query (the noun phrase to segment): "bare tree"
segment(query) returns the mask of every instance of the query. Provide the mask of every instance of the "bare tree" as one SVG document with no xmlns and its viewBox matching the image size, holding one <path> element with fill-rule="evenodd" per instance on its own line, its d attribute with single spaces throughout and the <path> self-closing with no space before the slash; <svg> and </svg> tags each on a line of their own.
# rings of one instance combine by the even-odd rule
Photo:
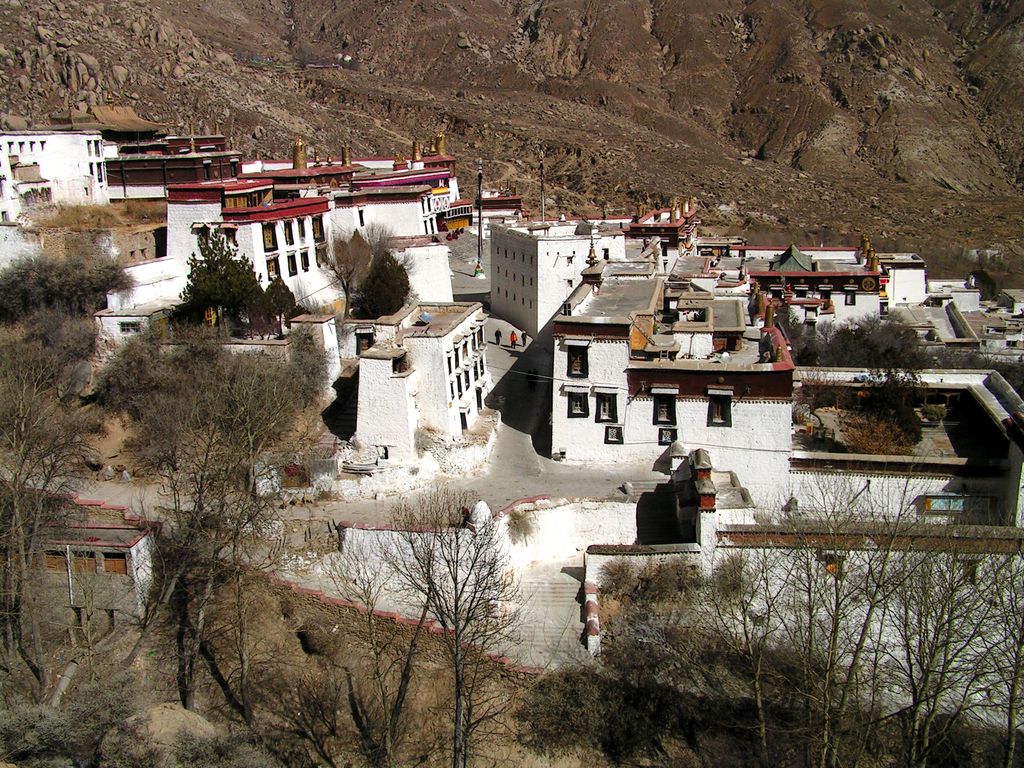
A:
<svg viewBox="0 0 1024 768">
<path fill-rule="evenodd" d="M 997 559 L 976 560 L 955 551 L 932 551 L 923 549 L 904 552 L 900 558 L 901 588 L 892 593 L 888 624 L 892 640 L 888 645 L 886 669 L 892 686 L 903 694 L 907 703 L 897 711 L 903 734 L 905 764 L 914 768 L 924 768 L 934 756 L 937 747 L 976 708 L 984 677 L 985 638 L 994 611 L 986 589 L 979 588 L 978 581 L 988 584 L 998 581 L 994 571 L 1004 567 Z"/>
<path fill-rule="evenodd" d="M 356 290 L 368 271 L 374 258 L 374 248 L 360 232 L 356 231 L 348 237 L 337 235 L 332 239 L 328 264 L 345 294 L 345 317 L 349 317 Z"/>
<path fill-rule="evenodd" d="M 778 682 L 778 675 L 772 664 L 771 657 L 779 644 L 781 631 L 778 612 L 781 608 L 781 591 L 785 583 L 775 577 L 781 555 L 777 551 L 761 549 L 733 555 L 716 570 L 708 599 L 700 601 L 698 608 L 708 628 L 712 630 L 742 663 L 755 706 L 759 758 L 762 765 L 770 765 L 768 737 L 767 689 L 772 682 Z"/>
<path fill-rule="evenodd" d="M 379 258 L 387 254 L 394 254 L 396 239 L 393 229 L 387 225 L 379 222 L 375 222 L 368 225 L 363 232 L 363 236 L 370 248 L 373 259 Z"/>
<path fill-rule="evenodd" d="M 363 669 L 354 670 L 347 666 L 344 671 L 351 719 L 358 733 L 361 750 L 371 765 L 383 768 L 392 765 L 400 745 L 408 730 L 407 702 L 417 654 L 417 649 L 427 614 L 426 603 L 420 611 L 418 621 L 410 633 L 408 627 L 380 619 L 375 612 L 384 605 L 388 595 L 388 571 L 381 568 L 384 552 L 380 547 L 369 550 L 350 550 L 335 563 L 332 576 L 341 593 L 363 605 L 366 609 L 361 615 L 368 660 Z"/>
<path fill-rule="evenodd" d="M 440 629 L 453 682 L 452 768 L 467 768 L 473 755 L 473 734 L 508 710 L 508 696 L 495 693 L 494 663 L 488 654 L 503 653 L 514 639 L 521 593 L 509 560 L 506 534 L 501 523 L 480 508 L 468 494 L 442 488 L 395 510 L 394 517 L 403 534 L 387 554 L 388 566 L 393 571 L 408 603 L 422 607 Z"/>
<path fill-rule="evenodd" d="M 80 411 L 60 399 L 57 386 L 60 373 L 59 364 L 38 344 L 6 339 L 0 345 L 0 545 L 3 549 L 2 580 L 0 587 L 0 618 L 4 672 L 13 673 L 21 661 L 31 674 L 34 698 L 41 701 L 51 680 L 47 650 L 39 612 L 42 607 L 34 590 L 38 580 L 32 572 L 45 535 L 62 525 L 68 514 L 67 497 L 77 489 L 82 469 L 81 457 L 90 426 Z"/>
<path fill-rule="evenodd" d="M 197 663 L 204 662 L 230 707 L 251 725 L 253 710 L 248 682 L 248 627 L 244 601 L 245 573 L 270 563 L 275 550 L 265 537 L 273 515 L 272 496 L 257 492 L 271 470 L 256 463 L 260 454 L 279 438 L 299 408 L 289 400 L 283 363 L 253 358 L 214 357 L 213 364 L 190 373 L 194 389 L 185 396 L 174 386 L 152 400 L 138 432 L 149 445 L 147 459 L 160 478 L 169 501 L 168 524 L 156 548 L 159 565 L 156 590 L 145 618 L 144 629 L 128 661 L 134 657 L 158 617 L 169 607 L 168 620 L 175 638 L 179 695 L 185 708 L 193 707 Z M 209 609 L 217 586 L 227 583 L 235 592 L 234 623 L 230 624 L 233 646 L 239 651 L 237 686 L 232 686 L 219 666 L 217 650 L 208 638 Z"/>
<path fill-rule="evenodd" d="M 996 582 L 989 585 L 994 604 L 990 630 L 986 633 L 989 639 L 983 659 L 987 670 L 986 679 L 996 693 L 992 702 L 997 709 L 997 716 L 1001 716 L 1005 725 L 1003 760 L 1003 768 L 1012 768 L 1015 764 L 1019 729 L 1024 726 L 1024 556 L 1019 551 L 1006 557 L 1003 566 L 995 570 Z"/>
</svg>

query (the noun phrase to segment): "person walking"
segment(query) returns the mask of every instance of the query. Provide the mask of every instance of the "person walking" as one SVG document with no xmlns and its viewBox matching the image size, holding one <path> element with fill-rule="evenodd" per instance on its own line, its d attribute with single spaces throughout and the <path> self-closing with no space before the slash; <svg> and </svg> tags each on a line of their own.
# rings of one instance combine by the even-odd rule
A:
<svg viewBox="0 0 1024 768">
<path fill-rule="evenodd" d="M 500 346 L 501 342 L 501 338 L 502 334 L 500 329 L 495 329 L 494 334 L 495 344 Z"/>
<path fill-rule="evenodd" d="M 515 349 L 518 341 L 517 333 L 513 330 L 510 334 L 510 348 Z"/>
</svg>

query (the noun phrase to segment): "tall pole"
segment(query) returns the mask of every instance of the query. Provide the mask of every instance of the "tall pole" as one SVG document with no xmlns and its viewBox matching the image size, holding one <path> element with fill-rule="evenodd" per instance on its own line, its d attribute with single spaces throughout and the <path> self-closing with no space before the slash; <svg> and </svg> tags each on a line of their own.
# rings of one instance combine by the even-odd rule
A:
<svg viewBox="0 0 1024 768">
<path fill-rule="evenodd" d="M 483 214 L 483 170 L 482 159 L 478 159 L 477 168 L 477 204 L 478 226 L 477 260 L 474 272 L 474 276 L 482 279 L 485 277 L 482 264 L 484 229 Z"/>
<path fill-rule="evenodd" d="M 543 151 L 541 151 L 540 158 L 540 194 L 541 216 L 541 220 L 542 222 L 546 221 L 545 196 L 545 177 L 544 156 Z"/>
</svg>

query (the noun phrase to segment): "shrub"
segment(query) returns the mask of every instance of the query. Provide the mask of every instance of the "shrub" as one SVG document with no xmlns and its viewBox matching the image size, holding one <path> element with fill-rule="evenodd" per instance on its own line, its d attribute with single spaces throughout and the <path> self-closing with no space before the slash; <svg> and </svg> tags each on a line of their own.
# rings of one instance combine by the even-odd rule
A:
<svg viewBox="0 0 1024 768">
<path fill-rule="evenodd" d="M 922 407 L 922 415 L 927 419 L 931 421 L 940 421 L 947 416 L 947 409 L 944 405 L 931 403 L 933 404 L 927 404 Z"/>
<path fill-rule="evenodd" d="M 240 737 L 232 734 L 214 736 L 209 738 L 183 732 L 178 737 L 175 746 L 175 757 L 178 765 L 194 768 L 276 768 L 282 764 L 261 749 L 249 743 Z"/>
<path fill-rule="evenodd" d="M 356 315 L 360 317 L 374 318 L 395 313 L 403 306 L 410 293 L 410 284 L 406 268 L 390 253 L 383 253 L 372 262 L 369 272 L 359 288 L 354 307 Z"/>
<path fill-rule="evenodd" d="M 536 511 L 531 508 L 518 507 L 512 510 L 508 515 L 508 527 L 509 535 L 513 543 L 526 543 L 535 532 L 536 528 Z"/>
<path fill-rule="evenodd" d="M 639 583 L 639 575 L 637 566 L 628 558 L 620 558 L 608 562 L 604 567 L 601 574 L 601 590 L 603 594 L 618 598 L 624 598 L 632 596 L 635 592 Z"/>
<path fill-rule="evenodd" d="M 293 331 L 290 337 L 290 355 L 288 364 L 294 393 L 301 405 L 306 406 L 316 402 L 322 395 L 325 389 L 327 373 L 327 354 L 317 342 L 310 330 L 304 328 Z"/>
<path fill-rule="evenodd" d="M 39 309 L 52 309 L 68 315 L 88 315 L 105 306 L 107 292 L 130 287 L 130 280 L 120 266 L 111 260 L 77 256 L 62 260 L 43 255 L 19 260 L 0 273 L 0 321 L 14 322 Z"/>
</svg>

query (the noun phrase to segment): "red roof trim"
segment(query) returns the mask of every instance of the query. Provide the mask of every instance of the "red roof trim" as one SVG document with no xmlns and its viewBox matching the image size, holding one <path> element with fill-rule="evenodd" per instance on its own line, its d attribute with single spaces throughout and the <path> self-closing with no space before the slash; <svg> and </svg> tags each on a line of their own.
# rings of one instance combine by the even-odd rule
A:
<svg viewBox="0 0 1024 768">
<path fill-rule="evenodd" d="M 222 214 L 225 222 L 244 223 L 272 221 L 328 213 L 328 199 L 323 197 L 310 197 L 295 200 L 277 201 L 268 206 L 248 208 L 223 209 Z"/>
</svg>

